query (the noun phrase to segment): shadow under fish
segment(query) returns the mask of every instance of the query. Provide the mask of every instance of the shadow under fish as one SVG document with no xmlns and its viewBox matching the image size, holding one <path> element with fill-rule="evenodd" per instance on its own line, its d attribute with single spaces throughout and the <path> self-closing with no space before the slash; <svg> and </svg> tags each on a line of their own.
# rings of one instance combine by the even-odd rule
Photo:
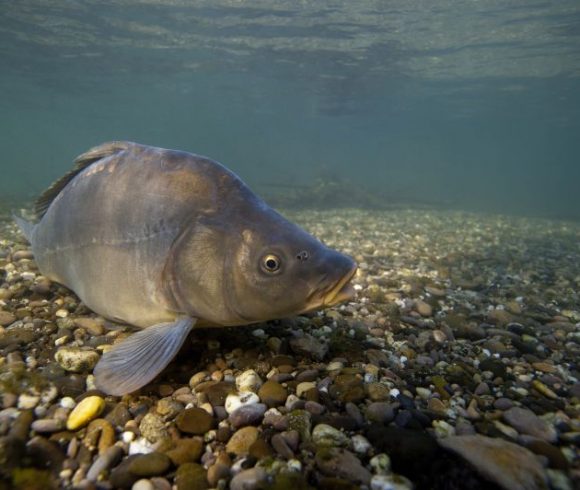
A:
<svg viewBox="0 0 580 490">
<path fill-rule="evenodd" d="M 355 292 L 349 283 L 358 268 L 350 257 L 331 249 L 272 209 L 233 173 L 219 163 L 202 156 L 127 142 L 109 142 L 92 149 L 76 158 L 75 167 L 41 195 L 34 207 L 39 221 L 35 224 L 14 217 L 30 243 L 40 271 L 47 277 L 73 290 L 90 309 L 114 321 L 128 323 L 143 328 L 104 354 L 94 369 L 96 387 L 110 395 L 121 395 L 135 391 L 155 378 L 176 355 L 192 328 L 245 325 L 298 314 L 331 306 L 352 298 Z"/>
</svg>

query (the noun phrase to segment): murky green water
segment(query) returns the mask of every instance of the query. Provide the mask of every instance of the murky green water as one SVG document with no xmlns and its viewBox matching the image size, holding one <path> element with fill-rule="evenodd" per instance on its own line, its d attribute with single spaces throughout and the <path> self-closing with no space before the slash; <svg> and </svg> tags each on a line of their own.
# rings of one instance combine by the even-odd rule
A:
<svg viewBox="0 0 580 490">
<path fill-rule="evenodd" d="M 203 153 L 227 164 L 262 194 L 286 197 L 318 181 L 336 183 L 334 199 L 356 186 L 356 195 L 371 195 L 373 200 L 473 210 L 565 217 L 579 217 L 580 145 L 580 4 L 574 0 L 556 2 L 502 1 L 471 2 L 459 1 L 245 1 L 127 0 L 121 1 L 5 0 L 0 3 L 0 139 L 2 149 L 0 191 L 3 200 L 31 198 L 68 169 L 73 158 L 91 146 L 116 138 Z"/>
</svg>

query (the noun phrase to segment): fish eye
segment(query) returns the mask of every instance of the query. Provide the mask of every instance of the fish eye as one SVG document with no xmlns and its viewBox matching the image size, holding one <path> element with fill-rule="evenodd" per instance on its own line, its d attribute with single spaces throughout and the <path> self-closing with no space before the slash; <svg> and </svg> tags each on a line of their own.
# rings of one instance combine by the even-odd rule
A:
<svg viewBox="0 0 580 490">
<path fill-rule="evenodd" d="M 262 259 L 262 268 L 265 272 L 272 273 L 279 272 L 281 264 L 281 260 L 276 255 L 272 254 L 266 254 Z"/>
</svg>

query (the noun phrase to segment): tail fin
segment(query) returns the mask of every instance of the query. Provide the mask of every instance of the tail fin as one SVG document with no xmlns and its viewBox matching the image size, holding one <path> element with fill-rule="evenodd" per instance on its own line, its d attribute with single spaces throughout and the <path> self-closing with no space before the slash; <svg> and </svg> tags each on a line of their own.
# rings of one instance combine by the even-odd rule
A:
<svg viewBox="0 0 580 490">
<path fill-rule="evenodd" d="M 30 243 L 32 243 L 32 235 L 35 227 L 34 223 L 29 222 L 13 213 L 12 216 L 15 221 L 18 225 L 20 229 Z"/>
</svg>

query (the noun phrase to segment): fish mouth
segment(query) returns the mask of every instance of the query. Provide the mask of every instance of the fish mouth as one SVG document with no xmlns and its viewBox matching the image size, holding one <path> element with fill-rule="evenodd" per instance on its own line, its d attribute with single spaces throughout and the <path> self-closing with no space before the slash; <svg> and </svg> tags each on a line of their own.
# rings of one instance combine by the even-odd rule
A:
<svg viewBox="0 0 580 490">
<path fill-rule="evenodd" d="M 355 291 L 353 286 L 350 282 L 356 273 L 358 268 L 355 263 L 350 270 L 327 292 L 323 295 L 322 302 L 322 306 L 327 307 L 333 306 L 335 305 L 351 299 L 355 297 Z"/>
</svg>

